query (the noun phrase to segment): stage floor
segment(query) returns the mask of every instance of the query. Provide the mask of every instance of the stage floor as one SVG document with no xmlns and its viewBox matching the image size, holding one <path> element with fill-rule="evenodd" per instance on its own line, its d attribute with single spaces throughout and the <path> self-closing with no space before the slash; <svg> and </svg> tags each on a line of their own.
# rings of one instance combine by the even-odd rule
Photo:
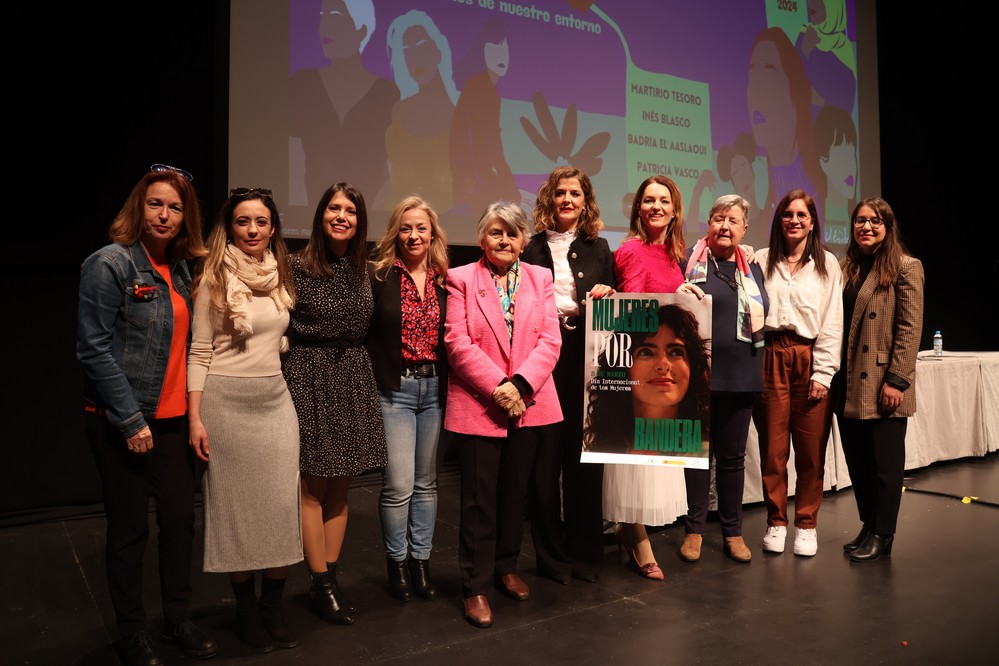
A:
<svg viewBox="0 0 999 666">
<path fill-rule="evenodd" d="M 358 610 L 353 627 L 327 625 L 308 610 L 306 565 L 296 565 L 289 580 L 287 618 L 299 637 L 299 647 L 255 656 L 235 636 L 232 593 L 225 575 L 200 573 L 201 542 L 198 538 L 192 617 L 219 641 L 219 656 L 207 663 L 484 665 L 501 664 L 658 664 L 675 663 L 788 665 L 819 664 L 991 664 L 999 652 L 999 601 L 999 454 L 929 466 L 908 476 L 892 558 L 860 565 L 846 560 L 840 546 L 859 530 L 852 490 L 826 493 L 819 520 L 819 553 L 811 559 L 792 555 L 793 528 L 784 555 L 763 554 L 761 544 L 766 515 L 761 503 L 745 507 L 744 533 L 754 555 L 752 563 L 742 566 L 723 556 L 718 522 L 709 522 L 700 562 L 684 564 L 676 554 L 684 532 L 679 522 L 651 534 L 665 582 L 647 581 L 622 566 L 617 547 L 608 539 L 604 570 L 595 585 L 574 580 L 566 587 L 538 577 L 528 527 L 519 570 L 531 589 L 530 601 L 519 603 L 493 592 L 494 627 L 477 630 L 463 619 L 457 564 L 458 478 L 453 471 L 443 474 L 432 568 L 442 598 L 401 603 L 388 596 L 377 509 L 377 486 L 357 484 L 351 491 L 350 523 L 338 578 Z M 118 657 L 108 642 L 117 637 L 104 574 L 104 518 L 98 515 L 0 529 L 0 565 L 3 571 L 2 662 L 9 664 L 115 664 Z M 158 647 L 159 596 L 153 546 L 151 542 L 145 592 Z M 195 663 L 171 645 L 160 646 L 167 664 Z"/>
</svg>

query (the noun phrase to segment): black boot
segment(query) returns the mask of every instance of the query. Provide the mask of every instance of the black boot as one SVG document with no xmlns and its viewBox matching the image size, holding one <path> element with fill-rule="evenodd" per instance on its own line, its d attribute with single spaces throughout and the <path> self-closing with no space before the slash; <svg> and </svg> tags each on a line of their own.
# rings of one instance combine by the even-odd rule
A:
<svg viewBox="0 0 999 666">
<path fill-rule="evenodd" d="M 332 573 L 332 578 L 335 595 L 346 610 L 351 614 L 356 613 L 357 609 L 351 601 L 346 598 L 339 586 L 337 580 L 337 562 L 327 562 L 327 570 Z"/>
<path fill-rule="evenodd" d="M 843 545 L 844 552 L 851 553 L 859 548 L 861 544 L 865 541 L 870 531 L 865 523 L 858 535 L 851 541 Z"/>
<path fill-rule="evenodd" d="M 413 588 L 416 595 L 428 600 L 435 600 L 438 596 L 438 592 L 430 576 L 429 560 L 420 560 L 413 557 L 409 557 L 409 571 Z"/>
<path fill-rule="evenodd" d="M 263 624 L 255 592 L 255 582 L 253 577 L 243 582 L 231 581 L 236 600 L 236 619 L 238 635 L 242 641 L 256 653 L 266 653 L 273 650 L 274 646 Z"/>
<path fill-rule="evenodd" d="M 893 542 L 893 535 L 881 535 L 870 533 L 864 542 L 855 550 L 850 554 L 850 560 L 856 562 L 864 562 L 877 560 L 883 556 L 890 556 Z"/>
<path fill-rule="evenodd" d="M 283 604 L 282 600 L 286 579 L 273 579 L 263 575 L 262 580 L 261 596 L 259 604 L 260 614 L 264 625 L 274 644 L 280 648 L 293 648 L 297 646 L 297 640 L 293 633 L 286 625 L 283 614 Z"/>
<path fill-rule="evenodd" d="M 386 555 L 386 559 L 390 594 L 399 601 L 406 602 L 411 601 L 413 594 L 413 588 L 409 576 L 406 560 L 396 561 Z"/>
<path fill-rule="evenodd" d="M 334 592 L 334 574 L 329 571 L 311 574 L 310 595 L 314 611 L 323 619 L 331 623 L 349 625 L 353 623 L 350 611 L 343 606 L 340 600 Z"/>
</svg>

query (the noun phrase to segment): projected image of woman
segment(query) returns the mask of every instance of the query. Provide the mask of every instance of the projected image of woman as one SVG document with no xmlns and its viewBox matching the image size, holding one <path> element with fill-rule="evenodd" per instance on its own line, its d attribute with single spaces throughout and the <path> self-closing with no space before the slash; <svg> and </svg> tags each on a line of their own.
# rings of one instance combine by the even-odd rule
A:
<svg viewBox="0 0 999 666">
<path fill-rule="evenodd" d="M 459 95 L 452 77 L 451 51 L 446 38 L 426 12 L 412 10 L 396 18 L 390 25 L 387 38 L 389 55 L 395 82 L 400 92 L 400 101 L 395 104 L 385 139 L 390 173 L 388 201 L 397 201 L 415 192 L 441 210 L 452 208 L 452 180 L 449 150 L 450 129 L 454 110 Z"/>
<path fill-rule="evenodd" d="M 384 133 L 390 124 L 393 105 L 400 98 L 395 83 L 377 77 L 365 69 L 361 55 L 375 30 L 375 12 L 372 0 L 323 0 L 318 25 L 318 33 L 328 65 L 320 69 L 304 69 L 293 73 L 289 83 L 290 135 L 289 168 L 293 203 L 305 204 L 320 200 L 331 179 L 350 181 L 362 192 L 377 192 L 388 178 L 388 164 Z M 304 200 L 296 200 L 294 193 L 300 187 L 299 178 L 304 184 Z"/>
<path fill-rule="evenodd" d="M 844 247 L 849 241 L 852 230 L 849 215 L 856 203 L 858 169 L 857 152 L 857 131 L 852 117 L 843 109 L 833 106 L 825 106 L 819 113 L 815 124 L 816 148 L 820 166 L 826 180 L 826 198 L 823 205 L 825 218 L 825 243 Z"/>
<path fill-rule="evenodd" d="M 510 62 L 510 50 L 504 25 L 498 21 L 490 21 L 484 24 L 467 56 L 459 63 L 456 78 L 461 86 L 461 93 L 455 109 L 451 126 L 450 147 L 450 160 L 453 177 L 453 205 L 471 214 L 477 214 L 495 200 L 520 201 L 521 197 L 511 170 L 506 160 L 501 135 L 501 99 L 495 84 L 507 73 Z"/>
<path fill-rule="evenodd" d="M 810 107 L 811 85 L 806 76 L 801 58 L 782 28 L 772 27 L 761 32 L 754 41 L 748 69 L 747 102 L 748 116 L 756 146 L 764 152 L 768 167 L 768 192 L 764 206 L 767 216 L 772 215 L 776 195 L 796 189 L 803 189 L 821 202 L 825 197 L 825 184 L 815 151 L 814 127 Z"/>
</svg>

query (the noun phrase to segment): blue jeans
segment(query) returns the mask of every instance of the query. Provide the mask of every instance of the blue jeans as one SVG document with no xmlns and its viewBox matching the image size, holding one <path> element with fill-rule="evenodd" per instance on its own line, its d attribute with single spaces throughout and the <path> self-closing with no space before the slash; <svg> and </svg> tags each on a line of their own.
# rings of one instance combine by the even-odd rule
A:
<svg viewBox="0 0 999 666">
<path fill-rule="evenodd" d="M 438 377 L 418 378 L 402 377 L 400 391 L 381 391 L 379 395 L 387 441 L 388 461 L 383 474 L 383 482 L 379 500 L 379 510 L 386 553 L 393 561 L 403 561 L 409 553 L 416 559 L 427 560 L 430 556 L 437 511 L 437 451 L 441 420 L 438 389 Z"/>
</svg>

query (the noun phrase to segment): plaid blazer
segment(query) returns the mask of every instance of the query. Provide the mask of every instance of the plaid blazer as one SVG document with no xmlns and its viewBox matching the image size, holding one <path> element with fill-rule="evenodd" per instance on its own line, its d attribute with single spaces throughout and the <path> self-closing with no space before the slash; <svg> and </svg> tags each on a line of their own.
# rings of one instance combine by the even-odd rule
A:
<svg viewBox="0 0 999 666">
<path fill-rule="evenodd" d="M 868 419 L 912 416 L 916 409 L 915 366 L 922 329 L 924 276 L 923 265 L 914 257 L 904 256 L 896 283 L 885 289 L 877 288 L 877 275 L 872 271 L 860 288 L 849 327 L 844 363 L 846 387 L 844 417 L 856 419 Z M 878 411 L 878 397 L 888 372 L 909 383 L 909 388 L 904 391 L 901 406 L 891 414 L 884 414 Z"/>
</svg>

